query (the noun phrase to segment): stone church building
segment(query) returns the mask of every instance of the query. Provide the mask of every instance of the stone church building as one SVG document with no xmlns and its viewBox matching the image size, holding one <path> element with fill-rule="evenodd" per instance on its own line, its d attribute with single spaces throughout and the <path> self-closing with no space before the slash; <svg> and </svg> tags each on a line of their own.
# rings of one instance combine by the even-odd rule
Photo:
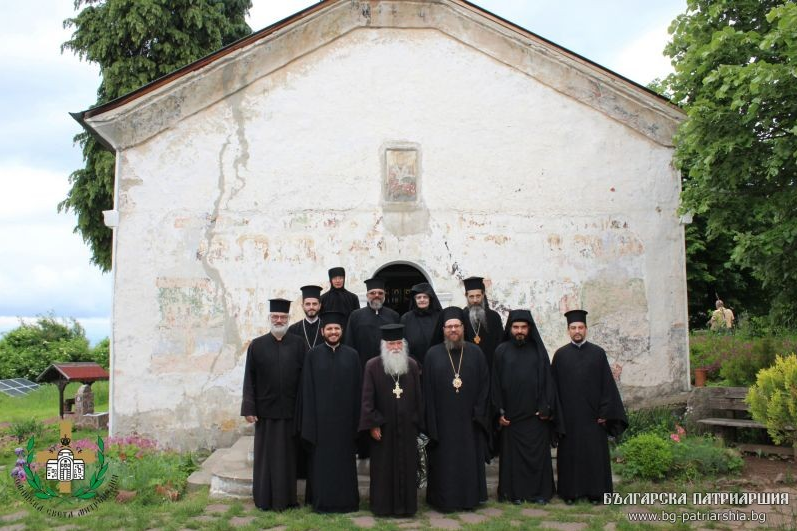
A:
<svg viewBox="0 0 797 531">
<path fill-rule="evenodd" d="M 364 296 L 364 280 L 377 275 L 387 279 L 389 304 L 401 310 L 412 283 L 430 281 L 445 304 L 464 305 L 462 277 L 485 276 L 491 305 L 505 316 L 509 308 L 531 309 L 550 354 L 568 340 L 562 313 L 575 307 L 589 310 L 590 338 L 606 349 L 628 404 L 689 388 L 684 229 L 678 215 L 680 176 L 672 164 L 673 134 L 684 114 L 664 98 L 586 59 L 463 0 L 325 0 L 111 103 L 74 115 L 116 155 L 115 206 L 105 217 L 113 232 L 113 279 L 111 429 L 114 434 L 136 431 L 178 448 L 230 446 L 245 425 L 239 414 L 244 358 L 249 340 L 267 331 L 268 299 L 280 296 L 300 302 L 299 286 L 316 283 L 328 287 L 327 268 L 345 266 L 348 289 Z M 301 318 L 300 304 L 294 304 L 293 320 Z"/>
</svg>

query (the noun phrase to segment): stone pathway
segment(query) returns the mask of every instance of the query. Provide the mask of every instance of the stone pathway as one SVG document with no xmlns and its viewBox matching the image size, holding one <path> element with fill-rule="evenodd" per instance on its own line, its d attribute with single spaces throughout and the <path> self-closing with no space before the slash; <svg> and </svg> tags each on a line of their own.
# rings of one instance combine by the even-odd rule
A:
<svg viewBox="0 0 797 531">
<path fill-rule="evenodd" d="M 773 528 L 794 529 L 797 518 L 797 491 L 787 488 L 780 491 L 790 491 L 790 504 L 777 506 L 720 507 L 700 507 L 620 506 L 613 507 L 595 506 L 583 502 L 569 507 L 556 497 L 549 505 L 526 504 L 518 506 L 493 502 L 475 511 L 442 514 L 422 504 L 419 513 L 414 518 L 379 518 L 365 511 L 335 517 L 351 520 L 351 529 L 371 529 L 389 524 L 393 529 L 406 530 L 436 529 L 443 530 L 475 529 L 500 523 L 502 527 L 522 529 L 539 528 L 564 531 L 581 531 L 595 525 L 595 521 L 604 522 L 603 531 L 614 531 L 624 523 L 637 526 L 664 529 L 673 525 L 660 519 L 653 522 L 632 521 L 631 515 L 657 516 L 667 512 L 675 516 L 679 524 L 682 514 L 733 512 L 750 514 L 754 510 L 759 516 L 759 521 L 719 521 L 709 522 L 705 518 L 686 522 L 692 529 L 764 529 Z M 201 513 L 188 519 L 185 523 L 186 528 L 198 529 L 224 527 L 288 531 L 289 525 L 278 524 L 277 513 L 260 512 L 250 501 L 213 501 L 205 506 Z M 23 522 L 30 512 L 24 510 L 0 516 L 0 531 L 23 531 L 26 527 Z M 67 531 L 73 527 L 68 524 L 53 529 Z"/>
</svg>

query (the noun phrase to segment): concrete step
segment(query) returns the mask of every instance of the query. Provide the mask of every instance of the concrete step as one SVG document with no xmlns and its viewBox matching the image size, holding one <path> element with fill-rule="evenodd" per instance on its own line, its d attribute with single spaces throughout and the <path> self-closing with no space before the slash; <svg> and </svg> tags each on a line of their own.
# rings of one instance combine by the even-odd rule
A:
<svg viewBox="0 0 797 531">
<path fill-rule="evenodd" d="M 252 498 L 252 469 L 254 436 L 243 436 L 230 448 L 216 450 L 188 479 L 189 490 L 210 486 L 210 498 Z M 362 498 L 367 499 L 369 491 L 370 460 L 357 460 L 358 486 Z M 498 484 L 498 458 L 486 466 L 486 478 L 488 491 L 494 497 Z M 304 496 L 305 482 L 300 479 L 297 488 L 301 498 Z M 554 474 L 556 473 L 556 462 L 553 458 Z M 420 489 L 424 496 L 426 489 Z"/>
</svg>

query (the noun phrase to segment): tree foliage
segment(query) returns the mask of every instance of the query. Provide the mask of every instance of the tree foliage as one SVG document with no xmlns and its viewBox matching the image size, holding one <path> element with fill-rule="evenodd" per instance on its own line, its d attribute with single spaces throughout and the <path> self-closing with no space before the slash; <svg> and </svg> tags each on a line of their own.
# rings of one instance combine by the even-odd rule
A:
<svg viewBox="0 0 797 531">
<path fill-rule="evenodd" d="M 82 327 L 75 319 L 61 320 L 49 315 L 38 317 L 34 323 L 21 322 L 20 326 L 6 333 L 0 340 L 0 378 L 24 378 L 35 380 L 52 362 L 92 361 L 88 340 Z"/>
<path fill-rule="evenodd" d="M 691 244 L 703 245 L 703 252 L 718 243 L 714 258 L 724 261 L 723 253 L 728 252 L 725 270 L 745 271 L 762 286 L 770 303 L 770 315 L 781 323 L 797 323 L 797 219 L 792 212 L 797 201 L 797 48 L 797 4 L 791 1 L 757 0 L 688 0 L 686 12 L 675 19 L 670 29 L 673 37 L 665 52 L 672 58 L 675 72 L 662 83 L 689 115 L 676 136 L 676 160 L 684 173 L 682 200 L 683 209 L 692 211 L 704 225 L 703 240 L 692 238 Z M 714 273 L 696 271 L 708 280 Z"/>
<path fill-rule="evenodd" d="M 244 20 L 252 0 L 74 0 L 75 10 L 83 8 L 76 17 L 64 20 L 64 26 L 75 30 L 70 39 L 62 45 L 62 50 L 72 51 L 82 59 L 100 65 L 101 80 L 97 93 L 96 106 L 109 102 L 247 35 L 252 31 Z M 66 198 L 59 205 L 59 211 L 73 211 L 77 217 L 76 229 L 92 249 L 92 261 L 105 271 L 111 268 L 111 231 L 104 225 L 102 211 L 112 209 L 114 184 L 114 154 L 108 152 L 88 133 L 84 132 L 73 137 L 83 150 L 84 166 L 70 175 L 71 188 Z"/>
</svg>

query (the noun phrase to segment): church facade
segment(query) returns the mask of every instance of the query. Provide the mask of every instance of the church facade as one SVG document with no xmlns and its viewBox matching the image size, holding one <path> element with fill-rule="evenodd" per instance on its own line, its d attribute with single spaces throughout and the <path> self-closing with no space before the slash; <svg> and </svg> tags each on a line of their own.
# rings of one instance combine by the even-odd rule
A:
<svg viewBox="0 0 797 531">
<path fill-rule="evenodd" d="M 327 268 L 345 266 L 348 290 L 364 295 L 364 279 L 383 274 L 397 305 L 411 282 L 429 281 L 445 302 L 463 306 L 462 277 L 485 276 L 490 305 L 505 316 L 509 309 L 531 309 L 550 353 L 567 341 L 563 311 L 580 307 L 589 311 L 590 339 L 605 347 L 627 403 L 689 389 L 684 230 L 678 212 L 681 175 L 672 165 L 673 135 L 683 113 L 645 88 L 461 0 L 326 0 L 110 104 L 75 116 L 117 155 L 115 205 L 105 218 L 114 231 L 110 430 L 115 434 L 136 431 L 178 448 L 230 446 L 245 425 L 239 414 L 245 352 L 250 339 L 268 331 L 268 298 L 281 297 L 300 302 L 300 285 L 327 285 Z M 301 318 L 300 304 L 294 304 L 293 320 Z"/>
</svg>

